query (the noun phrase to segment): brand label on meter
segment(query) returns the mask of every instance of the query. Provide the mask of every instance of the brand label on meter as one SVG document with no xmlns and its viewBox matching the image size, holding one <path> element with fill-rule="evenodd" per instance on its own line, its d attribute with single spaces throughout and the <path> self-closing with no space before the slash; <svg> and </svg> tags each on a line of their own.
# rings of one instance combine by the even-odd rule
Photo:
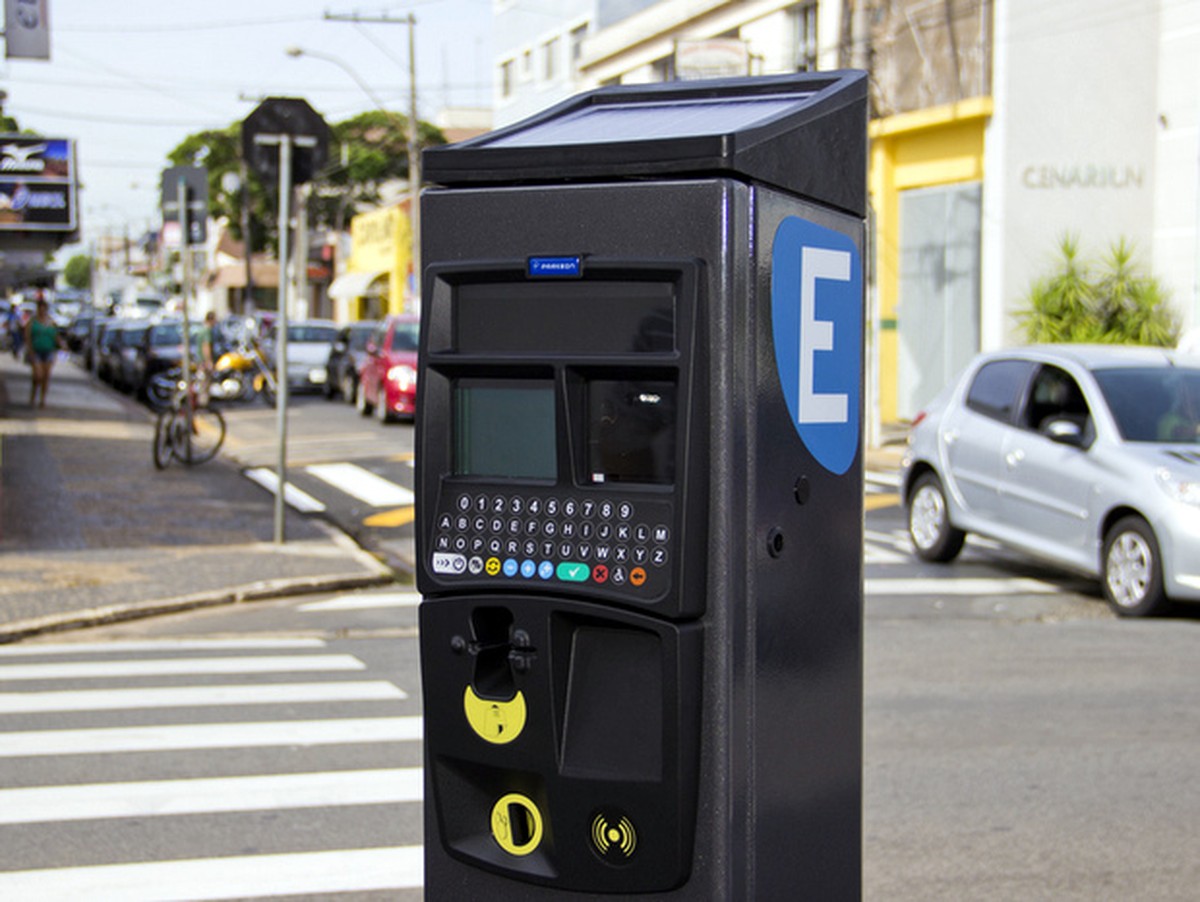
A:
<svg viewBox="0 0 1200 902">
<path fill-rule="evenodd" d="M 859 442 L 859 409 L 862 390 L 863 295 L 861 258 L 851 238 L 797 217 L 786 217 L 775 232 L 772 253 L 772 319 L 776 365 L 793 426 L 812 455 L 826 469 L 838 475 L 845 473 L 856 459 Z"/>
</svg>

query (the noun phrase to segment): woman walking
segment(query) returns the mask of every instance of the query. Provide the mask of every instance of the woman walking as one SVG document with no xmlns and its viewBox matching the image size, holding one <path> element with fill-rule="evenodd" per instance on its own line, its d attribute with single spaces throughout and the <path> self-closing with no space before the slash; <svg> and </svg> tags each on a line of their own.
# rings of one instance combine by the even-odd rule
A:
<svg viewBox="0 0 1200 902">
<path fill-rule="evenodd" d="M 40 407 L 45 407 L 52 366 L 61 341 L 57 327 L 50 317 L 48 302 L 43 299 L 39 299 L 36 306 L 36 313 L 25 326 L 25 341 L 32 370 L 30 406 L 34 406 L 40 391 Z"/>
</svg>

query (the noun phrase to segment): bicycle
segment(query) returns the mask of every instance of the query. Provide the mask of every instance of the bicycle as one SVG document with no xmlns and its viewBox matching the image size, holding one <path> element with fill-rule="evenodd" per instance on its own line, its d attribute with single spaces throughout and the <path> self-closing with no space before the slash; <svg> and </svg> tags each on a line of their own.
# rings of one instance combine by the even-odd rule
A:
<svg viewBox="0 0 1200 902">
<path fill-rule="evenodd" d="M 173 458 L 187 465 L 196 465 L 212 459 L 222 446 L 226 432 L 225 419 L 219 410 L 208 405 L 207 400 L 201 396 L 202 376 L 186 383 L 180 380 L 172 397 L 170 406 L 159 414 L 156 422 L 153 449 L 154 466 L 158 469 L 165 469 Z"/>
</svg>

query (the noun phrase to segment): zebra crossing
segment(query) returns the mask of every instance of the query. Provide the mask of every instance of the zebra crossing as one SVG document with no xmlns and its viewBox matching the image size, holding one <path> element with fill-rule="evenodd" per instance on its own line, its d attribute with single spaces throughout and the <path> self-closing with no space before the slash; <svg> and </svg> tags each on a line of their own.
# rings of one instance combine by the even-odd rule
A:
<svg viewBox="0 0 1200 902">
<path fill-rule="evenodd" d="M 372 674 L 363 659 L 312 638 L 249 638 L 47 644 L 0 648 L 0 899 L 237 899 L 386 892 L 389 898 L 419 898 L 422 883 L 421 808 L 423 781 L 419 703 L 408 689 Z M 411 605 L 411 593 L 392 593 L 387 604 Z M 357 601 L 341 599 L 342 610 Z"/>
</svg>

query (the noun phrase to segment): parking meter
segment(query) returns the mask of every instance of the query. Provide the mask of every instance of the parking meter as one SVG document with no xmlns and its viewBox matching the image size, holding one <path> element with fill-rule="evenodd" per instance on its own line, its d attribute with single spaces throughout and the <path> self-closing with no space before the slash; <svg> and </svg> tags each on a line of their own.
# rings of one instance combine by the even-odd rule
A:
<svg viewBox="0 0 1200 902">
<path fill-rule="evenodd" d="M 422 209 L 424 266 L 417 430 L 417 545 L 426 765 L 426 897 L 430 899 L 555 899 L 600 896 L 665 899 L 857 899 L 861 884 L 863 238 L 865 209 L 866 82 L 861 72 L 603 88 L 463 144 L 425 151 Z"/>
</svg>

